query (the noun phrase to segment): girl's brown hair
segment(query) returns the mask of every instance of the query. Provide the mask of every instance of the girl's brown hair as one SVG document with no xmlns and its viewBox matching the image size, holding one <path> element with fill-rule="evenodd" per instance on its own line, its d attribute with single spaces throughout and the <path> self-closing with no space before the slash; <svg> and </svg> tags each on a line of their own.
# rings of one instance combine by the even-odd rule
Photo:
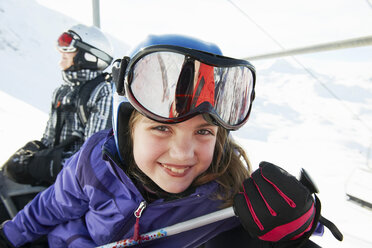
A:
<svg viewBox="0 0 372 248">
<path fill-rule="evenodd" d="M 196 187 L 214 180 L 220 185 L 220 190 L 216 193 L 216 198 L 224 202 L 223 207 L 232 206 L 233 196 L 242 190 L 242 182 L 251 174 L 251 165 L 244 149 L 237 144 L 228 133 L 229 132 L 225 129 L 219 126 L 217 134 L 216 141 L 212 163 L 207 170 L 196 178 L 190 187 Z M 124 159 L 128 162 L 128 166 L 125 170 L 128 175 L 144 185 L 153 192 L 157 192 L 162 190 L 149 178 L 141 171 L 135 163 L 132 151 L 133 149 L 133 132 L 135 123 L 141 118 L 144 117 L 138 112 L 133 110 L 129 122 L 129 137 L 127 146 L 125 146 L 126 151 L 124 153 L 129 157 Z"/>
</svg>

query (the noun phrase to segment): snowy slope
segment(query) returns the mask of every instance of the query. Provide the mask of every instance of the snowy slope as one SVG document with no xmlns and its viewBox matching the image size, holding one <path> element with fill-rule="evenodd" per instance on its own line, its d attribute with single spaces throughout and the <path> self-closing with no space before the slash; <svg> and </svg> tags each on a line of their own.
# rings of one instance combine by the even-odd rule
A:
<svg viewBox="0 0 372 248">
<path fill-rule="evenodd" d="M 12 1 L 0 0 L 0 42 L 1 70 L 3 78 L 1 79 L 0 90 L 31 104 L 44 112 L 48 112 L 50 105 L 49 101 L 52 91 L 61 83 L 61 74 L 58 64 L 60 55 L 56 48 L 56 40 L 61 33 L 73 25 L 78 23 L 77 20 L 70 18 L 63 14 L 47 8 L 38 4 L 33 0 L 31 1 L 19 0 Z M 108 34 L 115 49 L 115 57 L 121 57 L 128 49 L 130 46 Z"/>
<path fill-rule="evenodd" d="M 356 79 L 352 78 L 340 78 L 318 75 L 320 79 L 340 95 L 344 94 L 350 98 L 341 102 L 333 97 L 316 81 L 305 72 L 301 73 L 291 65 L 283 61 L 277 61 L 270 67 L 258 72 L 257 97 L 254 103 L 254 108 L 251 118 L 245 127 L 238 131 L 236 135 L 240 143 L 244 145 L 255 166 L 262 160 L 273 162 L 284 167 L 294 175 L 298 175 L 301 167 L 305 168 L 310 174 L 320 189 L 319 195 L 323 206 L 322 211 L 324 216 L 335 222 L 345 235 L 344 243 L 338 243 L 328 231 L 323 239 L 313 238 L 324 247 L 371 247 L 372 241 L 369 235 L 372 225 L 372 212 L 347 201 L 345 195 L 345 186 L 349 179 L 350 174 L 357 168 L 361 167 L 366 168 L 367 154 L 371 145 L 371 132 L 349 112 L 349 108 L 367 123 L 372 123 L 371 109 L 372 91 L 370 77 Z M 279 63 L 285 67 L 281 72 L 276 69 Z"/>
<path fill-rule="evenodd" d="M 250 119 L 245 126 L 233 134 L 237 141 L 245 147 L 254 167 L 262 160 L 270 161 L 285 168 L 294 175 L 298 174 L 301 167 L 305 168 L 316 182 L 320 191 L 319 197 L 322 201 L 324 216 L 333 221 L 345 235 L 344 243 L 337 242 L 327 230 L 323 238 L 312 238 L 324 247 L 372 247 L 372 238 L 370 234 L 372 227 L 372 211 L 347 201 L 345 194 L 345 186 L 352 172 L 358 168 L 367 168 L 367 163 L 372 166 L 371 148 L 372 138 L 372 87 L 371 60 L 372 48 L 368 47 L 326 53 L 322 55 L 307 55 L 297 57 L 305 65 L 311 74 L 290 58 L 253 62 L 257 69 L 256 97 Z M 60 72 L 58 66 L 59 55 L 55 48 L 56 37 L 64 30 L 78 21 L 72 17 L 75 10 L 61 12 L 48 8 L 34 0 L 0 0 L 0 74 L 2 78 L 0 82 L 0 165 L 4 162 L 15 150 L 31 139 L 39 139 L 45 126 L 51 93 L 60 82 Z M 136 22 L 123 22 L 118 21 L 104 24 L 117 31 L 109 33 L 116 48 L 115 58 L 122 57 L 132 44 L 116 38 L 118 33 L 126 32 L 132 40 L 136 40 L 124 26 L 133 26 Z M 117 11 L 123 13 L 130 12 L 133 7 L 126 2 L 127 6 L 117 6 Z M 164 32 L 168 30 L 165 22 L 162 27 Z M 141 26 L 143 33 L 150 32 Z M 177 21 L 172 25 L 177 27 Z"/>
</svg>

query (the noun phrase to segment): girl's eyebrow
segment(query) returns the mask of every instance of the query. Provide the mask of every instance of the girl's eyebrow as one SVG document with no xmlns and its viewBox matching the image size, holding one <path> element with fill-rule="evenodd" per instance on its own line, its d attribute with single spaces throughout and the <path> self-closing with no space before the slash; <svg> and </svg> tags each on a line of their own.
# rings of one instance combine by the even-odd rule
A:
<svg viewBox="0 0 372 248">
<path fill-rule="evenodd" d="M 157 123 L 158 124 L 165 125 L 178 126 L 176 125 L 180 123 L 163 123 L 155 121 L 149 118 L 144 118 L 143 121 L 144 123 L 151 124 Z M 216 127 L 217 126 L 211 123 L 205 122 L 202 123 L 196 125 L 197 128 Z"/>
</svg>

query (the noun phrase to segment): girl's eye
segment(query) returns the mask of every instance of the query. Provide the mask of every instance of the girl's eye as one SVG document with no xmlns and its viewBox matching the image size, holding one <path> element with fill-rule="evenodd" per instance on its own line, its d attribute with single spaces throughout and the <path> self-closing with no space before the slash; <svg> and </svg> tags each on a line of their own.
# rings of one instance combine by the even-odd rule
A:
<svg viewBox="0 0 372 248">
<path fill-rule="evenodd" d="M 159 131 L 164 132 L 169 131 L 169 128 L 166 126 L 156 126 L 151 129 Z"/>
<path fill-rule="evenodd" d="M 198 130 L 197 133 L 201 135 L 214 135 L 213 132 L 209 131 L 211 130 L 204 129 L 200 129 L 202 130 Z"/>
</svg>

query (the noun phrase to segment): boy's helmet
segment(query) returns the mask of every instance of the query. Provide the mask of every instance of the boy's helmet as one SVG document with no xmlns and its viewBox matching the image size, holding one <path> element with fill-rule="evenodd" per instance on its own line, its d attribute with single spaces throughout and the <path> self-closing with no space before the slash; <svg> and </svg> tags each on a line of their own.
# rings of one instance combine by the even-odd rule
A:
<svg viewBox="0 0 372 248">
<path fill-rule="evenodd" d="M 255 68 L 247 61 L 222 56 L 222 52 L 215 44 L 209 43 L 190 37 L 179 35 L 165 35 L 155 36 L 151 35 L 131 52 L 129 57 L 125 57 L 113 65 L 113 81 L 115 81 L 113 107 L 113 124 L 115 140 L 120 157 L 125 159 L 131 151 L 127 150 L 129 129 L 128 123 L 130 115 L 135 109 L 145 116 L 156 121 L 164 123 L 178 123 L 189 119 L 201 113 L 207 121 L 219 125 L 228 130 L 237 130 L 247 121 L 254 97 L 255 75 Z"/>
<path fill-rule="evenodd" d="M 78 51 L 74 59 L 74 65 L 66 70 L 74 71 L 83 69 L 102 70 L 106 68 L 110 65 L 112 61 L 113 47 L 108 39 L 100 29 L 94 26 L 88 26 L 81 24 L 72 26 L 67 32 L 65 32 L 59 37 L 57 46 L 60 51 L 65 52 L 69 52 Z"/>
</svg>

